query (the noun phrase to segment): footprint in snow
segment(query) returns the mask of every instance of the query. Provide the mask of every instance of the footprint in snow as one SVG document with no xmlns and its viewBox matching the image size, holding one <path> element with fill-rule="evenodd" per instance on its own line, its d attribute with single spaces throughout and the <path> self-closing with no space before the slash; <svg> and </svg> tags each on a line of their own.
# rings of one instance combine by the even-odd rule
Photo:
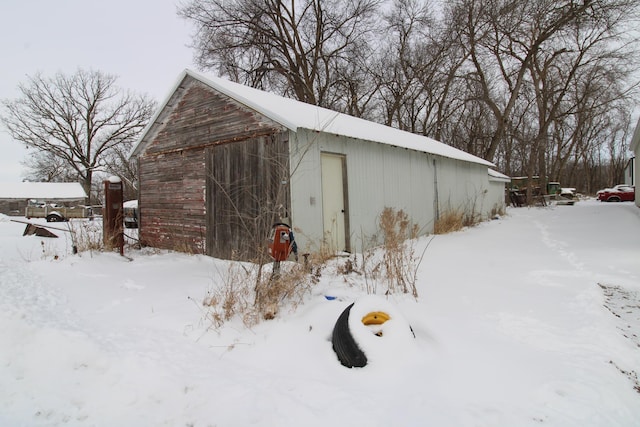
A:
<svg viewBox="0 0 640 427">
<path fill-rule="evenodd" d="M 120 285 L 121 288 L 133 290 L 140 290 L 144 289 L 144 286 L 135 283 L 135 281 L 129 279 Z"/>
</svg>

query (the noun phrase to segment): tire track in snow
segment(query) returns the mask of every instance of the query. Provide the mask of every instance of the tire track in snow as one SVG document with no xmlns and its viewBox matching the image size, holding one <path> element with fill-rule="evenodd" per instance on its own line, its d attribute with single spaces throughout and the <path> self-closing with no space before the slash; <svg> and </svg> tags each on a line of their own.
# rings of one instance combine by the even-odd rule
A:
<svg viewBox="0 0 640 427">
<path fill-rule="evenodd" d="M 542 234 L 542 242 L 550 249 L 556 252 L 564 259 L 579 273 L 598 285 L 604 298 L 603 306 L 616 318 L 616 327 L 623 336 L 632 341 L 640 350 L 640 304 L 640 300 L 638 292 L 626 289 L 622 286 L 605 283 L 600 283 L 602 275 L 588 270 L 575 253 L 564 249 L 568 245 L 564 242 L 553 238 L 546 225 L 538 221 L 533 221 Z M 621 367 L 613 359 L 608 362 L 630 380 L 631 385 L 636 392 L 640 393 L 640 383 L 637 372 L 631 368 L 627 370 Z M 538 272 L 537 273 L 543 281 L 548 280 L 548 276 L 554 272 Z"/>
<path fill-rule="evenodd" d="M 578 256 L 575 253 L 565 249 L 568 246 L 567 243 L 553 238 L 549 230 L 548 226 L 539 221 L 535 220 L 534 224 L 541 234 L 543 244 L 553 251 L 557 253 L 571 265 L 575 270 L 582 272 L 587 272 L 585 268 L 585 264 L 579 260 Z"/>
</svg>

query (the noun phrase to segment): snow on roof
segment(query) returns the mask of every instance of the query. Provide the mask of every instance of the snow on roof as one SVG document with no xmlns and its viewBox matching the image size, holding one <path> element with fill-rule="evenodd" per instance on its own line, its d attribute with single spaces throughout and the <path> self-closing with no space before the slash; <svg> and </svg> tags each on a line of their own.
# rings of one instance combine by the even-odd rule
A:
<svg viewBox="0 0 640 427">
<path fill-rule="evenodd" d="M 189 76 L 199 81 L 292 130 L 296 131 L 300 128 L 328 133 L 381 143 L 428 153 L 459 160 L 490 166 L 495 166 L 490 162 L 425 136 L 418 135 L 366 120 L 260 90 L 233 82 L 217 77 L 206 77 L 187 69 L 180 76 L 173 89 L 154 116 L 131 153 L 132 157 L 137 155 L 143 147 L 146 135 L 154 124 L 174 93 L 185 78 Z"/>
<path fill-rule="evenodd" d="M 79 183 L 62 183 L 40 182 L 8 182 L 6 183 L 0 183 L 0 199 L 24 199 L 53 200 L 79 200 L 87 197 L 85 191 Z"/>
<path fill-rule="evenodd" d="M 510 177 L 490 168 L 488 170 L 489 178 L 490 180 L 495 181 L 510 182 L 511 178 Z"/>
</svg>

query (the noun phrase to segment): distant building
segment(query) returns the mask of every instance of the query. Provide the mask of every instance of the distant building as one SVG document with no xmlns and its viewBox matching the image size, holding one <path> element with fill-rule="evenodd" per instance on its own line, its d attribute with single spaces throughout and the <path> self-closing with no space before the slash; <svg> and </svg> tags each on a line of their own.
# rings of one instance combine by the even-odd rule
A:
<svg viewBox="0 0 640 427">
<path fill-rule="evenodd" d="M 31 202 L 54 202 L 59 204 L 78 203 L 82 203 L 86 200 L 87 196 L 82 186 L 78 183 L 25 182 L 11 183 L 0 183 L 0 213 L 7 215 L 18 216 L 24 215 L 26 206 Z"/>
</svg>

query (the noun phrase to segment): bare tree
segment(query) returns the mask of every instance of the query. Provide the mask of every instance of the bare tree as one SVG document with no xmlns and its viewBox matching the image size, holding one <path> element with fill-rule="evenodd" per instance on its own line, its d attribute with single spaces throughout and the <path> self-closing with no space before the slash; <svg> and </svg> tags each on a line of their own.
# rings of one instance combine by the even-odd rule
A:
<svg viewBox="0 0 640 427">
<path fill-rule="evenodd" d="M 330 108 L 334 107 L 337 98 L 342 98 L 345 104 L 351 104 L 352 100 L 344 100 L 344 94 L 333 85 L 351 68 L 345 65 L 355 53 L 366 56 L 368 40 L 374 36 L 376 14 L 380 0 L 357 0 L 349 2 L 338 0 L 308 0 L 287 2 L 279 0 L 214 0 L 208 1 L 192 0 L 180 9 L 180 15 L 193 22 L 198 30 L 192 43 L 197 52 L 196 59 L 199 66 L 206 69 L 214 68 L 222 75 L 251 86 L 272 90 L 305 102 Z"/>
<path fill-rule="evenodd" d="M 584 161 L 587 153 L 600 152 L 595 156 L 589 156 L 608 162 L 622 164 L 624 169 L 624 144 L 632 125 L 631 121 L 630 108 L 633 104 L 634 87 L 628 83 L 628 72 L 624 70 L 625 59 L 614 60 L 608 55 L 592 58 L 580 68 L 580 72 L 571 83 L 565 101 L 565 109 L 566 113 L 553 118 L 545 160 L 550 176 L 565 177 L 570 186 L 581 187 L 585 191 L 596 191 L 599 187 L 612 185 L 609 180 L 605 181 L 598 178 L 588 178 L 581 182 L 576 174 L 577 159 Z M 591 175 L 590 171 L 585 171 L 587 176 Z"/>
<path fill-rule="evenodd" d="M 123 196 L 125 200 L 137 199 L 138 191 L 138 164 L 136 159 L 130 159 L 129 156 L 131 149 L 131 144 L 122 144 L 113 148 L 105 157 L 103 161 L 105 165 L 105 171 L 109 174 L 118 176 L 122 179 L 123 187 Z"/>
<path fill-rule="evenodd" d="M 39 75 L 30 78 L 26 84 L 18 85 L 22 96 L 13 100 L 3 100 L 5 111 L 0 117 L 12 138 L 42 153 L 47 153 L 57 159 L 76 174 L 87 194 L 91 194 L 91 185 L 94 172 L 105 167 L 104 159 L 114 150 L 129 148 L 146 125 L 156 104 L 146 97 L 120 91 L 115 85 L 116 77 L 96 71 L 78 70 L 74 75 L 59 74 L 49 79 Z"/>
<path fill-rule="evenodd" d="M 431 53 L 426 45 L 430 18 L 429 9 L 423 4 L 416 0 L 395 0 L 384 16 L 387 37 L 381 42 L 380 57 L 376 78 L 380 91 L 383 109 L 384 124 L 417 133 L 417 111 L 421 110 L 420 104 L 424 102 L 423 79 L 429 61 L 428 57 Z"/>
<path fill-rule="evenodd" d="M 588 0 L 577 2 L 573 0 L 541 0 L 534 2 L 518 0 L 456 0 L 444 9 L 454 28 L 461 29 L 457 38 L 466 62 L 459 67 L 458 77 L 466 82 L 466 105 L 458 113 L 453 138 L 446 139 L 457 147 L 496 162 L 506 173 L 555 179 L 569 176 L 577 188 L 578 178 L 565 167 L 577 172 L 579 165 L 606 159 L 617 164 L 620 150 L 605 149 L 610 135 L 615 135 L 616 147 L 622 134 L 619 128 L 636 92 L 633 77 L 633 40 L 627 37 L 627 30 L 637 16 L 639 0 Z M 451 128 L 453 122 L 444 125 Z"/>
<path fill-rule="evenodd" d="M 36 152 L 20 163 L 27 168 L 24 176 L 27 180 L 37 182 L 72 182 L 76 181 L 76 175 L 71 171 L 66 163 L 61 159 L 48 152 Z"/>
<path fill-rule="evenodd" d="M 586 32 L 598 29 L 605 35 L 615 28 L 621 28 L 622 20 L 630 18 L 638 2 L 633 0 L 610 0 L 577 2 L 573 0 L 541 0 L 534 2 L 518 0 L 458 0 L 454 6 L 456 15 L 464 25 L 465 30 L 462 42 L 468 48 L 473 70 L 469 75 L 481 89 L 482 101 L 494 115 L 495 127 L 491 141 L 484 151 L 484 157 L 492 161 L 508 130 L 518 103 L 527 90 L 539 90 L 541 81 L 534 81 L 532 73 L 546 71 L 539 67 L 546 67 L 563 52 L 563 45 L 571 43 L 570 49 L 582 39 L 571 40 L 567 35 L 569 31 L 578 28 Z M 576 72 L 565 68 L 566 77 L 559 85 L 564 87 Z M 556 108 L 557 104 L 549 105 L 537 104 L 539 108 Z M 538 96 L 546 95 L 539 91 Z M 545 133 L 542 127 L 540 134 Z"/>
</svg>

